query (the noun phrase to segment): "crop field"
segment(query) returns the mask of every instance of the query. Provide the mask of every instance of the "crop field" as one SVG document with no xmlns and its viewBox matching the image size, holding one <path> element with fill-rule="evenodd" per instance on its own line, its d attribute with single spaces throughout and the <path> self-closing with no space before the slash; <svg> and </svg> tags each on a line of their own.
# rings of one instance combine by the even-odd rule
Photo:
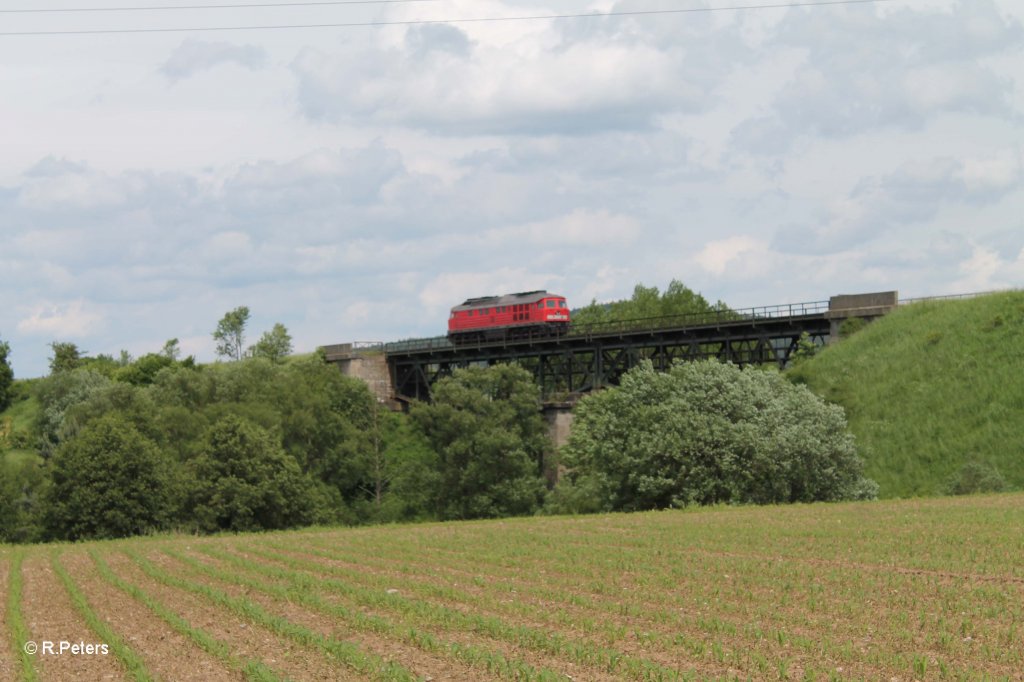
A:
<svg viewBox="0 0 1024 682">
<path fill-rule="evenodd" d="M 769 680 L 1024 680 L 1024 494 L 849 504 L 739 508 L 303 531 L 207 538 L 173 536 L 87 544 L 0 548 L 0 680 L 132 679 L 197 680 L 699 680 L 710 679 Z"/>
</svg>

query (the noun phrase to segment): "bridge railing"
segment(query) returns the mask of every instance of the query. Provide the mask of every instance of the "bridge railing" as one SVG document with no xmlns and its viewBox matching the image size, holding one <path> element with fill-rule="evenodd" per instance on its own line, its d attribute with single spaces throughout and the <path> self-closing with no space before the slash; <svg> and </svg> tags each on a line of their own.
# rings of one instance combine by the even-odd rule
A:
<svg viewBox="0 0 1024 682">
<path fill-rule="evenodd" d="M 998 293 L 1003 293 L 1009 290 L 991 290 L 987 291 L 959 294 L 952 294 L 931 296 L 907 298 L 898 300 L 900 305 L 930 301 L 959 300 L 968 299 Z"/>
<path fill-rule="evenodd" d="M 829 301 L 815 301 L 738 309 L 723 308 L 714 311 L 603 322 L 581 325 L 573 324 L 567 334 L 572 337 L 612 334 L 622 332 L 638 332 L 754 321 L 822 314 L 828 311 Z M 413 352 L 451 349 L 456 347 L 445 335 L 427 338 L 410 339 L 384 344 L 384 352 L 389 353 Z M 546 332 L 515 339 L 517 342 L 544 340 L 552 338 Z M 477 346 L 500 344 L 506 341 L 499 340 L 492 342 L 481 342 L 470 345 Z"/>
</svg>

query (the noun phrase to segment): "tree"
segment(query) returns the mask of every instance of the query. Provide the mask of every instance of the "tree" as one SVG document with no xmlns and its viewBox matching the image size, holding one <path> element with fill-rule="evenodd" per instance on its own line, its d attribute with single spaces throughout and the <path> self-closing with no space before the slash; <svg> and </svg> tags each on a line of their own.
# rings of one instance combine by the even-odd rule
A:
<svg viewBox="0 0 1024 682">
<path fill-rule="evenodd" d="M 19 463 L 11 461 L 0 463 L 0 542 L 22 543 L 39 541 L 42 536 L 39 524 L 41 501 L 49 479 L 33 457 Z"/>
<path fill-rule="evenodd" d="M 947 481 L 945 492 L 950 495 L 964 495 L 969 494 L 1002 492 L 1008 489 L 1006 481 L 995 467 L 988 463 L 976 461 L 969 461 L 963 465 L 957 473 Z"/>
<path fill-rule="evenodd" d="M 576 326 L 616 322 L 625 322 L 655 317 L 676 316 L 728 312 L 728 308 L 722 301 L 712 305 L 701 295 L 693 291 L 677 280 L 672 280 L 664 292 L 660 294 L 657 287 L 646 287 L 640 283 L 635 286 L 631 298 L 602 304 L 593 301 L 588 305 L 573 312 L 573 322 Z"/>
<path fill-rule="evenodd" d="M 676 365 L 668 374 L 655 372 L 649 361 L 625 374 L 620 386 L 586 397 L 577 405 L 572 432 L 564 453 L 565 464 L 571 468 L 568 484 L 596 494 L 598 509 L 631 510 L 684 506 L 690 504 L 803 502 L 873 497 L 878 487 L 862 477 L 862 461 L 858 458 L 841 408 L 824 402 L 804 387 L 792 385 L 778 374 L 709 361 Z"/>
<path fill-rule="evenodd" d="M 75 369 L 81 365 L 82 357 L 80 352 L 76 344 L 69 342 L 56 342 L 51 342 L 50 346 L 54 354 L 50 361 L 50 366 L 51 374 L 54 374 Z"/>
<path fill-rule="evenodd" d="M 65 418 L 69 409 L 78 404 L 86 401 L 94 394 L 102 391 L 110 385 L 110 380 L 103 375 L 87 369 L 78 369 L 71 371 L 62 371 L 54 373 L 39 382 L 34 390 L 41 407 L 35 418 L 35 429 L 39 436 L 39 452 L 44 457 L 51 457 L 58 444 L 66 438 Z"/>
<path fill-rule="evenodd" d="M 432 403 L 413 406 L 412 416 L 437 454 L 440 484 L 435 497 L 438 514 L 441 518 L 475 518 L 530 514 L 536 511 L 544 497 L 544 481 L 541 475 L 544 456 L 550 445 L 540 410 L 539 390 L 528 371 L 514 365 L 498 365 L 491 367 L 472 367 L 458 370 L 435 384 Z"/>
<path fill-rule="evenodd" d="M 315 512 L 313 484 L 301 471 L 295 459 L 288 455 L 266 430 L 247 420 L 234 416 L 227 416 L 215 423 L 208 431 L 204 450 L 192 463 L 189 502 L 197 526 L 201 531 L 212 532 L 220 530 L 249 531 L 295 527 L 309 522 Z"/>
<path fill-rule="evenodd" d="M 11 398 L 11 389 L 13 382 L 14 375 L 8 359 L 10 355 L 10 344 L 4 341 L 0 341 L 0 411 L 4 410 L 9 405 Z"/>
<path fill-rule="evenodd" d="M 250 348 L 250 354 L 254 357 L 262 357 L 278 363 L 292 353 L 292 340 L 285 326 L 280 323 L 275 323 L 272 330 L 265 332 L 257 343 Z"/>
<path fill-rule="evenodd" d="M 173 338 L 166 341 L 160 353 L 162 355 L 173 361 L 177 361 L 180 354 L 179 338 Z"/>
<path fill-rule="evenodd" d="M 44 523 L 50 537 L 65 540 L 124 537 L 165 529 L 169 526 L 175 505 L 172 470 L 155 445 L 117 415 L 107 415 L 90 424 L 77 437 L 62 444 L 52 459 L 52 484 L 46 495 Z"/>
<path fill-rule="evenodd" d="M 212 335 L 217 344 L 216 351 L 218 355 L 234 360 L 240 360 L 243 355 L 245 328 L 250 316 L 249 307 L 241 306 L 225 314 L 218 324 Z"/>
</svg>

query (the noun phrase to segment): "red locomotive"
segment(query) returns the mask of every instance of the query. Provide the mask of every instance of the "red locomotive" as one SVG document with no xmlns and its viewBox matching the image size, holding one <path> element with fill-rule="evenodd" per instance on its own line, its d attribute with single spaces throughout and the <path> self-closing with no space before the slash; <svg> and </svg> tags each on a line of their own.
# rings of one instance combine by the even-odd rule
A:
<svg viewBox="0 0 1024 682">
<path fill-rule="evenodd" d="M 468 299 L 462 304 L 452 308 L 448 325 L 448 337 L 454 343 L 460 343 L 509 338 L 526 338 L 531 336 L 560 335 L 568 330 L 570 319 L 569 309 L 564 297 L 544 291 L 532 291 L 499 296 L 492 296 Z"/>
</svg>

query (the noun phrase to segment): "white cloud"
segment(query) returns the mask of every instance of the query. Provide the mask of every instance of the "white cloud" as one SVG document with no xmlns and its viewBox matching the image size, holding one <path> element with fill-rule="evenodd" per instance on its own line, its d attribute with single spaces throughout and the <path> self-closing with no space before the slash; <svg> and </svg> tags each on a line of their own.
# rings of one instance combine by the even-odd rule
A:
<svg viewBox="0 0 1024 682">
<path fill-rule="evenodd" d="M 87 336 L 104 319 L 101 314 L 88 310 L 91 306 L 81 299 L 73 302 L 58 304 L 44 304 L 35 306 L 28 315 L 17 322 L 17 331 L 26 335 L 49 336 L 56 340 Z"/>
<path fill-rule="evenodd" d="M 493 229 L 482 234 L 479 240 L 481 248 L 490 248 L 513 245 L 528 248 L 547 249 L 560 246 L 602 246 L 612 244 L 627 246 L 633 243 L 641 233 L 641 227 L 635 218 L 624 215 L 617 215 L 605 210 L 576 209 L 566 215 L 527 224 Z"/>
<path fill-rule="evenodd" d="M 675 278 L 712 299 L 740 306 L 825 298 L 834 293 L 896 288 L 915 296 L 1024 282 L 1024 147 L 1021 9 L 1011 0 L 917 0 L 879 5 L 357 30 L 246 32 L 246 45 L 157 35 L 139 39 L 0 42 L 0 75 L 7 96 L 0 110 L 0 270 L 9 275 L 0 287 L 0 332 L 10 335 L 19 377 L 45 372 L 46 341 L 72 331 L 92 352 L 157 351 L 164 338 L 189 339 L 187 351 L 212 360 L 211 330 L 226 310 L 248 304 L 258 331 L 282 321 L 300 345 L 443 334 L 448 307 L 468 297 L 547 287 L 574 304 L 628 297 L 636 282 L 662 287 Z M 521 15 L 523 5 L 502 0 L 447 0 L 445 15 Z M 383 18 L 422 18 L 423 5 L 346 9 Z M 643 0 L 571 1 L 573 8 L 647 8 Z"/>
<path fill-rule="evenodd" d="M 694 257 L 698 264 L 707 271 L 715 275 L 722 275 L 730 269 L 730 265 L 752 252 L 764 251 L 768 245 L 752 237 L 740 236 L 734 236 L 722 240 L 718 240 L 707 243 L 704 248 Z"/>
<path fill-rule="evenodd" d="M 171 82 L 190 77 L 202 71 L 212 69 L 221 64 L 234 64 L 252 70 L 263 68 L 267 61 L 267 53 L 261 48 L 254 45 L 238 45 L 222 42 L 210 42 L 188 39 L 176 48 L 159 69 Z"/>
<path fill-rule="evenodd" d="M 672 41 L 659 38 L 651 22 L 636 32 L 597 29 L 591 33 L 577 31 L 557 21 L 546 27 L 534 26 L 511 35 L 477 30 L 472 38 L 461 28 L 452 25 L 410 28 L 402 43 L 385 45 L 349 42 L 332 51 L 304 50 L 291 65 L 299 85 L 301 109 L 310 118 L 344 122 L 366 120 L 417 127 L 453 134 L 531 134 L 549 132 L 572 135 L 607 130 L 654 129 L 658 114 L 674 110 L 697 111 L 709 109 L 715 86 L 735 63 L 708 59 L 707 49 L 727 41 L 738 48 L 740 42 L 680 25 Z"/>
<path fill-rule="evenodd" d="M 525 268 L 503 267 L 493 271 L 467 271 L 455 273 L 444 273 L 436 276 L 424 284 L 418 299 L 433 312 L 449 308 L 460 303 L 467 298 L 491 295 L 502 295 L 518 291 L 546 289 L 554 291 L 562 277 L 552 274 L 536 274 Z"/>
</svg>

